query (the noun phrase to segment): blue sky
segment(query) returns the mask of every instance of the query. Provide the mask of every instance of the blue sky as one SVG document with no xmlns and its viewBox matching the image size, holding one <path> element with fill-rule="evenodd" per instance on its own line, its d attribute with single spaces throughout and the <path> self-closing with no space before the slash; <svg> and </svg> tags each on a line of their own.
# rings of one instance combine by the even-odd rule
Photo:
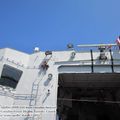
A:
<svg viewBox="0 0 120 120">
<path fill-rule="evenodd" d="M 7 47 L 13 48 L 24 52 L 31 53 L 34 47 L 37 46 L 43 51 L 48 50 L 66 50 L 66 43 L 72 43 L 76 46 L 77 44 L 81 44 L 104 43 L 114 43 L 115 39 L 120 33 L 120 7 L 119 9 L 120 4 L 120 0 L 0 0 L 0 48 Z"/>
</svg>

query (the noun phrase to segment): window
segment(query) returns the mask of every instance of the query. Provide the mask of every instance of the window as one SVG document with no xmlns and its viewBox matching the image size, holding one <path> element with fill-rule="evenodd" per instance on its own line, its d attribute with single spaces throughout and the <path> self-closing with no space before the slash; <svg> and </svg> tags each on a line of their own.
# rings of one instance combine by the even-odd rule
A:
<svg viewBox="0 0 120 120">
<path fill-rule="evenodd" d="M 17 85 L 19 80 L 20 80 L 21 76 L 23 72 L 23 71 L 20 70 L 11 66 L 5 64 L 3 67 L 3 68 L 0 80 L 0 85 L 7 86 L 12 88 L 16 88 Z"/>
</svg>

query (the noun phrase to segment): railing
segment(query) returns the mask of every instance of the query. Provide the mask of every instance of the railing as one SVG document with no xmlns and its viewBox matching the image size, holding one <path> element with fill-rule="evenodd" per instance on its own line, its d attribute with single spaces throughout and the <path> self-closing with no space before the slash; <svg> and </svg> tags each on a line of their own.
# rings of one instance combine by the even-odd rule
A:
<svg viewBox="0 0 120 120">
<path fill-rule="evenodd" d="M 36 98 L 33 94 L 18 94 L 14 93 L 16 92 L 14 89 L 0 85 L 0 94 L 1 96 L 5 96 L 10 97 L 17 100 L 32 100 Z"/>
</svg>

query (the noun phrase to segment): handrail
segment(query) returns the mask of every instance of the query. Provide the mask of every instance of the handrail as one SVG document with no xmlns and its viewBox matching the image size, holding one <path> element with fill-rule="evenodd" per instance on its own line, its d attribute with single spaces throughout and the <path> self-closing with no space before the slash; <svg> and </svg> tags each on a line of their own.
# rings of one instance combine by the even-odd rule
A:
<svg viewBox="0 0 120 120">
<path fill-rule="evenodd" d="M 37 98 L 32 94 L 16 94 L 11 92 L 13 91 L 7 91 L 1 90 L 0 93 L 1 96 L 5 96 L 10 97 L 17 100 L 29 100 Z"/>
</svg>

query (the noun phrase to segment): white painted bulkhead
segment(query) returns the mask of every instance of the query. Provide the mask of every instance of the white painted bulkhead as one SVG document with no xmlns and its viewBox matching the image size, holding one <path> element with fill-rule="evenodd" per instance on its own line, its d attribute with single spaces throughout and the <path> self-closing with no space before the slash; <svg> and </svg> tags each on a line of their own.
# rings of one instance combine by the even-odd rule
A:
<svg viewBox="0 0 120 120">
<path fill-rule="evenodd" d="M 113 63 L 114 65 L 112 66 L 111 56 L 109 51 L 105 52 L 108 59 L 105 61 L 101 61 L 98 59 L 99 55 L 99 51 L 95 52 L 93 50 L 93 64 L 91 61 L 91 51 L 83 52 L 71 50 L 65 51 L 54 51 L 53 50 L 52 55 L 45 55 L 45 52 L 40 52 L 29 55 L 18 51 L 7 48 L 8 49 L 0 49 L 0 74 L 2 74 L 2 72 L 4 64 L 11 66 L 22 71 L 23 71 L 22 75 L 15 89 L 10 89 L 10 90 L 6 87 L 1 85 L 0 88 L 0 106 L 37 106 L 42 107 L 42 108 L 44 112 L 40 112 L 39 116 L 36 118 L 22 117 L 9 117 L 1 118 L 0 120 L 34 120 L 32 119 L 39 120 L 56 120 L 57 101 L 58 79 L 58 75 L 61 73 L 93 73 L 91 72 L 100 73 L 111 73 L 113 72 L 120 73 L 120 51 L 118 50 L 112 51 Z M 48 63 L 49 67 L 46 71 L 41 68 L 42 63 L 46 60 Z M 37 91 L 34 91 L 33 88 L 34 85 L 38 85 Z M 48 79 L 48 74 L 52 74 L 52 79 Z M 71 56 L 74 51 L 75 53 L 75 58 L 71 57 Z M 45 112 L 47 111 L 52 111 L 50 112 Z"/>
</svg>

